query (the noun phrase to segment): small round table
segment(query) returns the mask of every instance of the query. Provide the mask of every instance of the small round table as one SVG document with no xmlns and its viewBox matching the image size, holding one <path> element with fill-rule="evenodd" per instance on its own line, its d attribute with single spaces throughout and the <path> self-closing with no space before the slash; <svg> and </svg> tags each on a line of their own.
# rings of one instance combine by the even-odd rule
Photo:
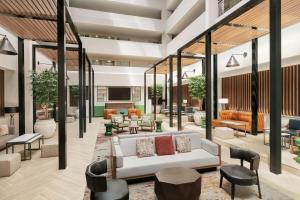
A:
<svg viewBox="0 0 300 200">
<path fill-rule="evenodd" d="M 193 169 L 184 168 L 178 167 L 180 168 L 168 168 L 160 170 L 155 174 L 155 184 L 154 189 L 158 200 L 199 200 L 201 192 L 201 175 L 197 171 Z"/>
<path fill-rule="evenodd" d="M 162 132 L 162 121 L 161 120 L 157 120 L 156 122 L 155 120 L 156 126 L 156 132 Z"/>
<path fill-rule="evenodd" d="M 106 128 L 105 136 L 112 136 L 112 125 L 113 127 L 112 123 L 106 123 L 104 124 Z"/>
<path fill-rule="evenodd" d="M 137 134 L 138 132 L 138 130 L 139 126 L 135 125 L 130 125 L 129 128 L 130 134 Z"/>
</svg>

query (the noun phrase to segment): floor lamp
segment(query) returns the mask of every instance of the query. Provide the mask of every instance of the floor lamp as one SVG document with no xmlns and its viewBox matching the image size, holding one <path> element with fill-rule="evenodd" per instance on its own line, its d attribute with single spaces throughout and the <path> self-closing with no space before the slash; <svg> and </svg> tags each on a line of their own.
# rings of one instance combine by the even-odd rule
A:
<svg viewBox="0 0 300 200">
<path fill-rule="evenodd" d="M 221 104 L 222 111 L 224 108 L 224 106 L 227 111 L 228 107 L 229 106 L 227 106 L 229 101 L 228 98 L 219 98 L 218 101 L 219 104 Z"/>
</svg>

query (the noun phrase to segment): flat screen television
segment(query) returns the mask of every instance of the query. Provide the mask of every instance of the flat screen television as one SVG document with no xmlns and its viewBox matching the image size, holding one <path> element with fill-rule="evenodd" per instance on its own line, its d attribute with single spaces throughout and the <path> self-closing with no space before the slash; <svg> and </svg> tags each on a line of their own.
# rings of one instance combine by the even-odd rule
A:
<svg viewBox="0 0 300 200">
<path fill-rule="evenodd" d="M 127 87 L 112 87 L 108 88 L 108 96 L 110 101 L 115 101 L 117 100 L 124 101 L 128 100 L 127 101 L 131 100 L 131 89 Z"/>
</svg>

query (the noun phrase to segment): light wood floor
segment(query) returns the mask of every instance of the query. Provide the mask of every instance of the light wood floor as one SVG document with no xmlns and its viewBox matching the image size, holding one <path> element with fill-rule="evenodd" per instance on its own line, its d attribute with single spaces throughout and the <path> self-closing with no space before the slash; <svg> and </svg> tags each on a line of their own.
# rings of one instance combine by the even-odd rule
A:
<svg viewBox="0 0 300 200">
<path fill-rule="evenodd" d="M 82 200 L 86 185 L 85 176 L 85 169 L 92 159 L 96 140 L 97 133 L 101 125 L 95 119 L 92 124 L 88 124 L 87 131 L 85 134 L 83 139 L 78 139 L 78 121 L 71 123 L 67 123 L 67 170 L 58 170 L 58 157 L 50 158 L 40 158 L 40 151 L 34 151 L 32 160 L 26 161 L 22 161 L 20 169 L 10 177 L 0 178 L 0 199 L 3 200 L 77 200 Z M 52 141 L 57 141 L 57 133 L 55 137 L 45 141 L 45 143 Z M 16 150 L 21 150 L 23 146 L 19 146 Z M 1 154 L 6 153 L 3 150 Z"/>
</svg>

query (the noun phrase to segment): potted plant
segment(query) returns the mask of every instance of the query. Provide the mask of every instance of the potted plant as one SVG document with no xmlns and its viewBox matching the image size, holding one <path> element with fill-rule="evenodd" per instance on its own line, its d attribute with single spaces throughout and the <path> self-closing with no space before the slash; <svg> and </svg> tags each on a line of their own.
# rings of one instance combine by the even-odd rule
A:
<svg viewBox="0 0 300 200">
<path fill-rule="evenodd" d="M 32 94 L 35 98 L 35 103 L 40 106 L 41 106 L 42 109 L 44 114 L 42 118 L 38 119 L 35 124 L 34 127 L 35 132 L 42 134 L 45 138 L 50 138 L 54 136 L 56 127 L 56 123 L 55 123 L 54 119 L 49 119 L 49 107 L 53 107 L 53 106 L 57 101 L 57 90 L 58 84 L 57 77 L 57 73 L 50 70 L 45 70 L 41 72 L 40 73 L 33 71 L 30 76 L 32 88 Z"/>
<path fill-rule="evenodd" d="M 201 75 L 198 76 L 190 77 L 188 81 L 188 83 L 189 93 L 192 98 L 199 101 L 200 112 L 195 112 L 194 115 L 194 120 L 197 125 L 199 125 L 203 126 L 203 122 L 205 121 L 205 113 L 203 116 L 202 106 L 203 102 L 203 98 L 204 100 L 206 94 L 205 85 L 205 76 Z"/>
<path fill-rule="evenodd" d="M 156 87 L 156 112 L 159 113 L 161 109 L 162 100 L 163 92 L 163 86 L 159 84 L 157 84 Z M 151 86 L 150 91 L 150 93 L 152 101 L 152 105 L 154 105 L 154 88 L 155 87 Z"/>
</svg>

